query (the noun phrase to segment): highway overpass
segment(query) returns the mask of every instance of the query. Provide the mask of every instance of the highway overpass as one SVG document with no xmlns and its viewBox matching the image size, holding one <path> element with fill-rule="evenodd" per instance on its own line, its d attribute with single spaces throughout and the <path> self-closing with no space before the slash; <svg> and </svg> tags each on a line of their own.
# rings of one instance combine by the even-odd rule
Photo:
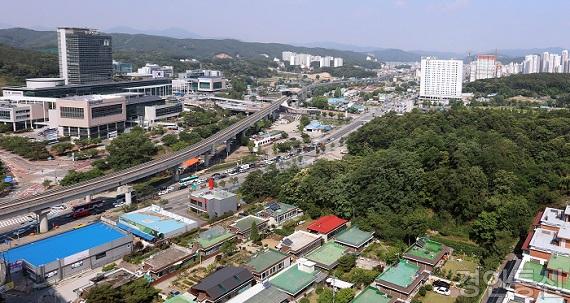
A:
<svg viewBox="0 0 570 303">
<path fill-rule="evenodd" d="M 260 120 L 271 115 L 280 109 L 281 104 L 287 101 L 286 96 L 274 101 L 269 105 L 258 111 L 211 136 L 183 150 L 163 156 L 149 162 L 120 171 L 111 173 L 98 178 L 83 182 L 70 186 L 47 191 L 33 196 L 0 203 L 0 220 L 15 216 L 32 212 L 41 213 L 52 206 L 112 189 L 128 184 L 143 178 L 177 166 L 187 159 L 210 153 L 214 150 L 215 145 L 221 144 L 243 132 Z"/>
</svg>

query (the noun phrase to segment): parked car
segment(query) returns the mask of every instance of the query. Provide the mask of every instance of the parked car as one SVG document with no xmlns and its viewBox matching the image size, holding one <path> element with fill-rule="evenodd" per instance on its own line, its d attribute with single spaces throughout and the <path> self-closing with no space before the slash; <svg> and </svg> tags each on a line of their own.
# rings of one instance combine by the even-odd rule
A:
<svg viewBox="0 0 570 303">
<path fill-rule="evenodd" d="M 67 207 L 63 204 L 59 204 L 61 205 L 56 205 L 51 207 L 52 210 L 65 210 Z"/>
<path fill-rule="evenodd" d="M 451 294 L 450 289 L 451 286 L 450 283 L 440 280 L 436 280 L 438 281 L 433 282 L 433 290 L 437 293 L 441 294 L 442 295 L 448 296 Z"/>
</svg>

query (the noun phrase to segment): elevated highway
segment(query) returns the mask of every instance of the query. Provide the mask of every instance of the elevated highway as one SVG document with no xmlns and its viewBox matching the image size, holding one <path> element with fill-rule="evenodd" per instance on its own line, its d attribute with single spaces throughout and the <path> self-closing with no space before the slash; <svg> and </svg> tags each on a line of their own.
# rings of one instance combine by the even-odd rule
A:
<svg viewBox="0 0 570 303">
<path fill-rule="evenodd" d="M 214 150 L 215 145 L 223 143 L 233 138 L 246 130 L 260 120 L 271 115 L 279 109 L 282 103 L 287 101 L 287 97 L 283 97 L 272 102 L 267 106 L 245 118 L 209 137 L 187 148 L 177 152 L 162 156 L 149 162 L 83 182 L 70 186 L 47 191 L 43 193 L 28 197 L 0 203 L 0 219 L 3 219 L 32 212 L 36 212 L 40 215 L 52 206 L 75 199 L 84 197 L 119 187 L 179 165 L 184 161 L 190 158 L 210 153 Z"/>
</svg>

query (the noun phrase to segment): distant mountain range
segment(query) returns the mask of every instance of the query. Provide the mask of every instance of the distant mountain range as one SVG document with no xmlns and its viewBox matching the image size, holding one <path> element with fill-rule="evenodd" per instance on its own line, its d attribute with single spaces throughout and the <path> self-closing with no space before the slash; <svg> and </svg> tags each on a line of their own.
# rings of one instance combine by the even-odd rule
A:
<svg viewBox="0 0 570 303">
<path fill-rule="evenodd" d="M 381 61 L 390 61 L 403 62 L 418 61 L 423 56 L 435 56 L 443 59 L 450 58 L 467 59 L 467 53 L 416 50 L 408 51 L 398 49 L 361 46 L 331 42 L 319 42 L 294 45 L 279 43 L 246 42 L 233 39 L 220 39 L 208 38 L 181 28 L 172 28 L 157 30 L 139 30 L 128 27 L 114 27 L 104 31 L 111 33 L 113 40 L 113 49 L 117 52 L 141 52 L 158 54 L 176 58 L 210 58 L 220 53 L 225 53 L 232 57 L 239 56 L 249 58 L 259 57 L 262 53 L 274 57 L 281 58 L 281 52 L 288 51 L 318 55 L 326 55 L 345 58 L 346 64 L 363 64 L 367 54 L 372 54 Z M 0 43 L 13 47 L 53 52 L 57 50 L 57 37 L 55 31 L 45 31 L 22 28 L 0 29 Z M 518 60 L 525 55 L 547 51 L 560 53 L 563 48 L 557 47 L 524 49 L 512 49 L 498 50 L 499 58 L 503 63 L 507 63 L 514 59 Z M 494 50 L 487 53 L 495 53 Z"/>
</svg>

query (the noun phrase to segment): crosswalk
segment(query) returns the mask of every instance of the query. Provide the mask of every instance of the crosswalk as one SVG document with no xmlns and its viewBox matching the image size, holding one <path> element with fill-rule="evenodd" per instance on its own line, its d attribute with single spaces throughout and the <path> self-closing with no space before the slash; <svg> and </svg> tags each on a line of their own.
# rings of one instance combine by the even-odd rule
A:
<svg viewBox="0 0 570 303">
<path fill-rule="evenodd" d="M 30 223 L 36 220 L 36 215 L 32 213 L 29 213 L 31 214 L 15 217 L 0 221 L 0 228 L 4 228 L 6 227 L 18 225 L 22 225 L 26 223 Z M 52 218 L 57 216 L 60 213 L 64 211 L 65 210 L 60 210 L 52 209 L 48 215 L 48 218 Z"/>
</svg>

